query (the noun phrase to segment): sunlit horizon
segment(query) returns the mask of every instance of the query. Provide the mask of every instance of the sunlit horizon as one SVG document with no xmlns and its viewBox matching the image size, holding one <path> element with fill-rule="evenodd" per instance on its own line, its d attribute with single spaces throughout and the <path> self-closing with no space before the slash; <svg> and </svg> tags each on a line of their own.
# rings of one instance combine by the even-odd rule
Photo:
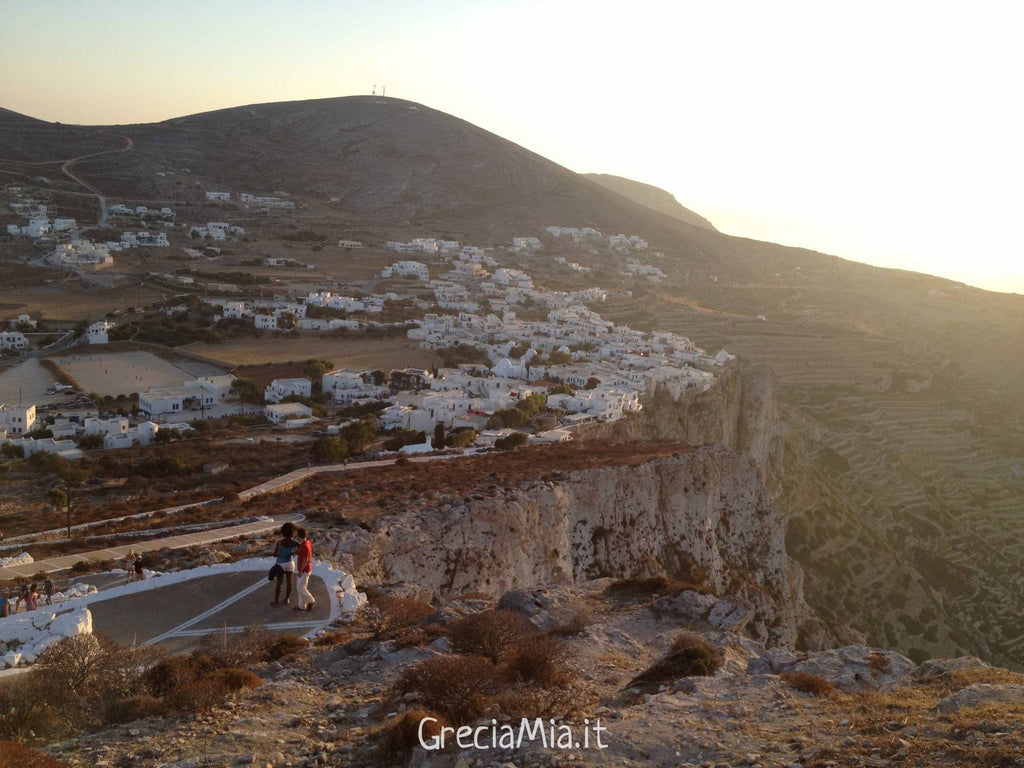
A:
<svg viewBox="0 0 1024 768">
<path fill-rule="evenodd" d="M 1024 293 L 1024 264 L 1015 230 L 1024 160 L 1019 142 L 1024 124 L 1011 96 L 1024 61 L 1007 15 L 998 4 L 963 13 L 869 3 L 847 11 L 804 2 L 768 7 L 746 3 L 701 4 L 640 2 L 624 11 L 620 4 L 522 1 L 495 6 L 458 0 L 423 6 L 404 0 L 334 3 L 306 0 L 289 5 L 287 13 L 231 0 L 213 5 L 184 0 L 162 14 L 157 3 L 85 2 L 71 7 L 43 0 L 5 10 L 6 57 L 0 71 L 0 106 L 40 119 L 91 125 L 143 123 L 247 104 L 366 94 L 374 87 L 471 122 L 575 171 L 614 174 L 663 188 L 725 233 L 820 251 L 859 262 L 925 273 L 996 291 Z"/>
</svg>

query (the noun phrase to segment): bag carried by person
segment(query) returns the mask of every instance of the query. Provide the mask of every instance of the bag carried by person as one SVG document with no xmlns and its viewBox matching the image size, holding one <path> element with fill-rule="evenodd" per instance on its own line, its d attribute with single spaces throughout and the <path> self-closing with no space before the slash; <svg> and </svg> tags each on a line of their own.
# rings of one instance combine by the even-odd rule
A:
<svg viewBox="0 0 1024 768">
<path fill-rule="evenodd" d="M 273 581 L 280 575 L 284 572 L 280 564 L 276 563 L 270 568 L 268 575 L 268 581 Z"/>
</svg>

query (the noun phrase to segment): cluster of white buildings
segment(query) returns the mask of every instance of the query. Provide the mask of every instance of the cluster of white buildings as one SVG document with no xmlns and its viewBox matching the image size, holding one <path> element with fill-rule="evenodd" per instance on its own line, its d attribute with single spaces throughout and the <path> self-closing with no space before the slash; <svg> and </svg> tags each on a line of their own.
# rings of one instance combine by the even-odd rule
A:
<svg viewBox="0 0 1024 768">
<path fill-rule="evenodd" d="M 363 313 L 378 314 L 382 312 L 388 301 L 398 300 L 398 294 L 391 292 L 380 294 L 373 294 L 362 297 L 358 297 L 336 294 L 326 291 L 318 291 L 308 293 L 305 302 L 307 306 L 324 307 L 350 313 Z"/>
<path fill-rule="evenodd" d="M 112 266 L 114 259 L 110 252 L 109 244 L 94 243 L 86 239 L 79 239 L 70 242 L 57 244 L 52 252 L 43 257 L 43 263 L 53 266 L 65 268 L 91 268 L 95 269 Z"/>
<path fill-rule="evenodd" d="M 123 204 L 114 204 L 109 209 L 110 215 L 123 216 L 152 217 L 167 218 L 172 218 L 176 215 L 170 207 L 162 207 L 159 209 L 151 209 L 146 206 L 140 206 L 130 207 Z"/>
<path fill-rule="evenodd" d="M 608 236 L 607 241 L 608 245 L 613 249 L 618 250 L 645 250 L 649 247 L 647 241 L 637 235 L 616 234 Z"/>
<path fill-rule="evenodd" d="M 191 226 L 189 232 L 189 236 L 193 238 L 207 238 L 216 241 L 225 241 L 231 237 L 241 237 L 245 235 L 245 231 L 244 227 L 229 224 L 228 222 L 208 222 L 202 226 Z"/>
<path fill-rule="evenodd" d="M 603 237 L 601 232 L 595 229 L 589 227 L 577 228 L 557 226 L 549 226 L 544 229 L 552 236 L 557 239 L 564 237 L 570 238 L 574 243 L 579 244 L 588 239 L 595 239 Z"/>
<path fill-rule="evenodd" d="M 636 263 L 627 263 L 624 267 L 625 273 L 632 276 L 640 276 L 645 277 L 652 282 L 660 282 L 666 279 L 666 275 L 660 268 L 655 266 Z"/>
<path fill-rule="evenodd" d="M 0 403 L 0 439 L 7 439 L 24 435 L 31 431 L 36 421 L 36 408 L 35 404 L 27 405 L 17 405 Z"/>
<path fill-rule="evenodd" d="M 279 196 L 259 196 L 243 192 L 238 194 L 238 201 L 247 207 L 290 209 L 295 208 L 294 202 L 283 199 Z M 232 198 L 232 191 L 205 191 L 205 202 L 230 202 Z"/>
<path fill-rule="evenodd" d="M 381 271 L 380 276 L 386 279 L 396 277 L 410 278 L 426 282 L 430 281 L 429 269 L 427 265 L 416 261 L 398 261 L 386 267 Z"/>
<path fill-rule="evenodd" d="M 169 242 L 166 233 L 162 232 L 136 231 L 138 232 L 125 231 L 121 233 L 120 244 L 120 249 L 139 247 L 169 247 Z"/>
</svg>

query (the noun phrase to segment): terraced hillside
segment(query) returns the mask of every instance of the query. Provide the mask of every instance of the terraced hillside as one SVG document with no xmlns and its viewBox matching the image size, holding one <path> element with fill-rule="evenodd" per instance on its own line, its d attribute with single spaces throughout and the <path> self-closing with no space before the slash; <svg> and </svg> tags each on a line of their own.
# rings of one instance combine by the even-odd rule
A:
<svg viewBox="0 0 1024 768">
<path fill-rule="evenodd" d="M 790 516 L 787 549 L 805 568 L 808 600 L 840 638 L 866 637 L 871 644 L 896 647 L 913 656 L 980 654 L 1008 665 L 1019 664 L 1024 644 L 1024 573 L 1024 420 L 1019 398 L 953 359 L 899 339 L 855 330 L 828 329 L 809 319 L 765 322 L 723 313 L 696 311 L 674 302 L 620 310 L 614 316 L 674 325 L 712 348 L 723 345 L 750 360 L 768 363 L 775 373 L 786 442 L 779 502 Z"/>
</svg>

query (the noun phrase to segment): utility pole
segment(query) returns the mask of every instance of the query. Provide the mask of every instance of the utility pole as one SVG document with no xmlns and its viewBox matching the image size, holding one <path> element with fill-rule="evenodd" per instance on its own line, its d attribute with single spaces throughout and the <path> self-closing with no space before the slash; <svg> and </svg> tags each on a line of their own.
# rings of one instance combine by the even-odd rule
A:
<svg viewBox="0 0 1024 768">
<path fill-rule="evenodd" d="M 65 479 L 64 481 L 66 498 L 67 530 L 67 537 L 70 542 L 72 536 L 72 519 L 71 512 L 72 504 L 71 487 L 69 481 Z"/>
</svg>

